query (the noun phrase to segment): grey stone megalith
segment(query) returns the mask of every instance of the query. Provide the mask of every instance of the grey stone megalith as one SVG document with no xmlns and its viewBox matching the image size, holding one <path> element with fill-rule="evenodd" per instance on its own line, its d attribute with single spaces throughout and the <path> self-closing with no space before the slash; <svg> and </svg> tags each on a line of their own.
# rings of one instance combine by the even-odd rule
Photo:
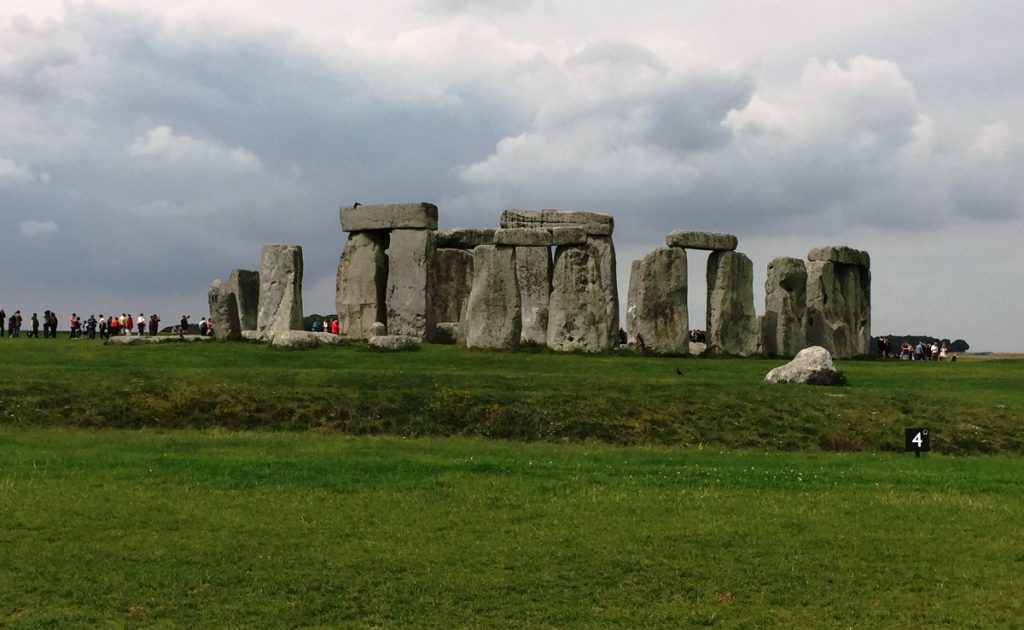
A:
<svg viewBox="0 0 1024 630">
<path fill-rule="evenodd" d="M 766 355 L 792 357 L 807 346 L 806 324 L 807 304 L 806 298 L 807 278 L 807 270 L 803 260 L 789 257 L 780 257 L 772 260 L 768 265 L 765 286 L 765 311 L 761 321 L 761 352 Z"/>
<path fill-rule="evenodd" d="M 396 229 L 391 232 L 388 254 L 389 266 L 386 292 L 387 328 L 389 335 L 403 335 L 426 339 L 432 338 L 435 324 L 432 304 L 436 274 L 436 258 L 435 231 L 431 229 Z"/>
<path fill-rule="evenodd" d="M 686 354 L 689 350 L 689 328 L 687 297 L 687 255 L 683 248 L 658 248 L 648 254 L 641 260 L 634 261 L 631 268 L 626 314 L 627 332 L 630 344 L 635 350 L 660 354 Z"/>
<path fill-rule="evenodd" d="M 358 339 L 367 339 L 373 335 L 372 324 L 386 321 L 385 298 L 389 268 L 386 252 L 389 241 L 388 233 L 381 231 L 351 232 L 339 261 L 336 284 L 336 307 L 339 323 L 340 336 Z"/>
<path fill-rule="evenodd" d="M 242 341 L 242 329 L 238 314 L 238 308 L 236 296 L 230 284 L 217 279 L 211 285 L 208 292 L 208 301 L 210 316 L 214 323 L 214 335 L 216 339 L 227 341 Z"/>
<path fill-rule="evenodd" d="M 707 266 L 707 313 L 706 336 L 707 348 L 711 353 L 746 356 L 756 353 L 759 339 L 759 328 L 753 300 L 753 269 L 751 260 L 744 254 L 733 251 L 713 251 L 709 256 Z"/>
<path fill-rule="evenodd" d="M 290 330 L 301 330 L 303 319 L 302 296 L 303 259 L 301 245 L 269 244 L 262 247 L 260 278 L 261 282 L 257 324 L 258 332 L 271 337 L 278 332 Z"/>
<path fill-rule="evenodd" d="M 525 247 L 516 248 L 516 272 L 521 300 L 522 312 L 522 342 L 545 346 L 549 315 L 549 302 L 551 290 L 552 259 L 550 247 L 543 246 Z"/>
<path fill-rule="evenodd" d="M 258 271 L 236 269 L 230 273 L 227 283 L 230 291 L 235 294 L 239 321 L 241 326 L 241 330 L 257 330 L 260 286 L 260 275 Z"/>
<path fill-rule="evenodd" d="M 870 347 L 870 259 L 867 252 L 843 246 L 829 246 L 810 250 L 808 255 L 807 274 L 807 344 L 824 346 L 835 358 L 847 358 L 869 353 Z"/>
<path fill-rule="evenodd" d="M 519 346 L 521 334 L 521 309 L 520 296 L 516 275 L 516 247 L 484 244 L 475 249 L 473 285 L 469 298 L 464 322 L 466 346 L 472 348 L 511 349 Z"/>
<path fill-rule="evenodd" d="M 432 303 L 434 313 L 433 318 L 436 324 L 460 322 L 471 291 L 474 272 L 474 254 L 463 249 L 445 248 L 438 248 L 436 256 L 436 280 L 434 284 L 434 296 Z"/>
<path fill-rule="evenodd" d="M 604 352 L 615 347 L 617 340 L 617 321 L 610 321 L 608 310 L 607 280 L 602 274 L 607 267 L 600 258 L 600 250 L 589 246 L 563 246 L 556 249 L 553 268 L 547 336 L 547 347 L 557 351 Z"/>
</svg>

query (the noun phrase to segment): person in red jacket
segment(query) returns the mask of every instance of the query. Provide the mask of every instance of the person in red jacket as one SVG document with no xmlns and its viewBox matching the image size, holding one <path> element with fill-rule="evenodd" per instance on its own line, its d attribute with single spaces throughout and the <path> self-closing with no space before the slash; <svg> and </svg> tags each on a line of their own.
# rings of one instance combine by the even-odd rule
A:
<svg viewBox="0 0 1024 630">
<path fill-rule="evenodd" d="M 113 316 L 109 318 L 108 329 L 108 339 L 113 336 L 118 336 L 121 332 L 121 328 L 119 318 Z"/>
<path fill-rule="evenodd" d="M 335 335 L 339 334 L 340 330 L 339 319 L 333 319 L 330 323 L 330 333 Z"/>
</svg>

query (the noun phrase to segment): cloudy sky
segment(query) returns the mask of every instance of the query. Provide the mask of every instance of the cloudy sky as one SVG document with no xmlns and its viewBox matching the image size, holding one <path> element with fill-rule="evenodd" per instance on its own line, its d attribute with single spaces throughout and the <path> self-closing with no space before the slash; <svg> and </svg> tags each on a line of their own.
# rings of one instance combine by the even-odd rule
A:
<svg viewBox="0 0 1024 630">
<path fill-rule="evenodd" d="M 927 333 L 969 341 L 974 350 L 1024 351 L 1024 253 L 1024 5 L 1017 0 L 976 3 L 929 0 L 825 2 L 530 0 L 309 0 L 157 1 L 152 2 L 15 0 L 0 5 L 0 307 L 29 313 L 52 308 L 61 314 L 121 311 L 203 316 L 208 283 L 235 268 L 258 268 L 260 245 L 270 242 L 298 243 L 304 247 L 306 312 L 333 311 L 334 274 L 344 238 L 338 223 L 339 205 L 429 200 L 440 207 L 442 227 L 495 226 L 502 208 L 588 209 L 615 215 L 621 293 L 624 297 L 630 261 L 661 245 L 673 228 L 733 232 L 754 263 L 760 301 L 767 262 L 777 256 L 803 257 L 812 246 L 844 243 L 872 253 L 873 333 Z M 690 255 L 691 327 L 703 327 L 704 256 Z"/>
</svg>

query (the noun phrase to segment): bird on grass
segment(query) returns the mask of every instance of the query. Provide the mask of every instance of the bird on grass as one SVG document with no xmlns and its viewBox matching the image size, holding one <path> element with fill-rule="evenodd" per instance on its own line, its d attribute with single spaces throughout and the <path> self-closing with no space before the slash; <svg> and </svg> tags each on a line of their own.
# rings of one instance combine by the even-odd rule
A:
<svg viewBox="0 0 1024 630">
<path fill-rule="evenodd" d="M 683 376 L 683 373 L 677 366 L 676 371 L 677 375 Z"/>
</svg>

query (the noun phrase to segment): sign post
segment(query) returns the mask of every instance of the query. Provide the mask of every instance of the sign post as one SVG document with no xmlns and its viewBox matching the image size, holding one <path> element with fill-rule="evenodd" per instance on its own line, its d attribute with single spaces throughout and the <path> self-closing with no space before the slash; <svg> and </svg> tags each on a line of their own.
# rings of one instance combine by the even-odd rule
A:
<svg viewBox="0 0 1024 630">
<path fill-rule="evenodd" d="M 929 429 L 925 428 L 905 428 L 905 451 L 908 452 L 912 451 L 915 452 L 915 457 L 919 458 L 922 452 L 926 452 L 930 451 L 930 438 Z"/>
</svg>

